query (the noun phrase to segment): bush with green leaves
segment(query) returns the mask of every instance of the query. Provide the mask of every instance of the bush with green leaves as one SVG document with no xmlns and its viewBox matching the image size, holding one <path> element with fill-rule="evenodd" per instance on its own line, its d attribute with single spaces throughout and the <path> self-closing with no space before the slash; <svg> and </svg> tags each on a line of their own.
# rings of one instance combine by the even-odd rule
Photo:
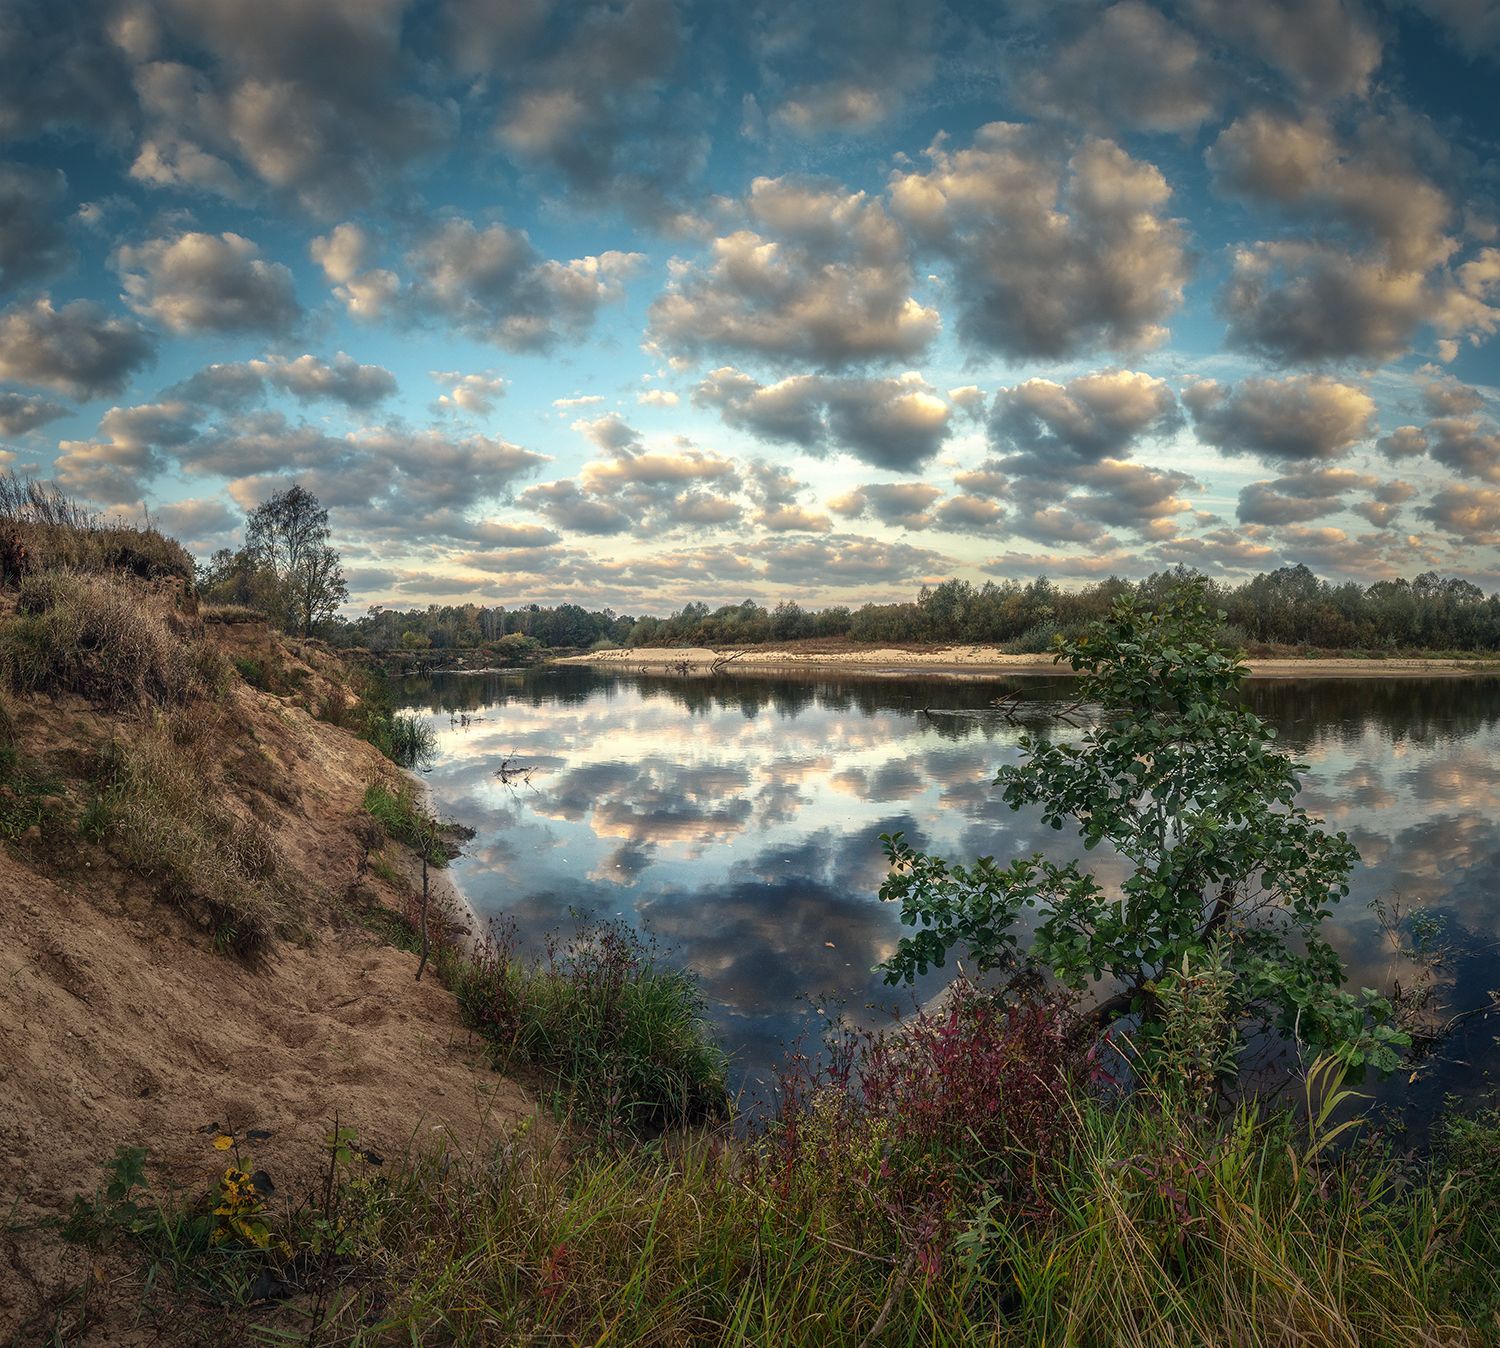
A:
<svg viewBox="0 0 1500 1348">
<path fill-rule="evenodd" d="M 1368 1064 L 1392 1070 L 1405 1037 L 1389 1022 L 1390 1006 L 1372 990 L 1349 994 L 1338 956 L 1321 934 L 1322 922 L 1345 893 L 1357 852 L 1342 832 L 1331 833 L 1296 802 L 1302 765 L 1273 744 L 1275 730 L 1242 706 L 1239 690 L 1247 668 L 1214 641 L 1222 616 L 1211 609 L 1201 580 L 1177 586 L 1150 609 L 1127 596 L 1081 636 L 1057 642 L 1058 657 L 1081 674 L 1081 700 L 1098 708 L 1092 723 L 1066 741 L 1022 734 L 1022 763 L 1001 768 L 995 782 L 1013 810 L 1031 806 L 1056 830 L 1073 820 L 1087 850 L 1107 842 L 1126 866 L 1124 880 L 1108 887 L 1075 860 L 1058 862 L 1038 853 L 1000 866 L 987 856 L 967 866 L 915 851 L 899 833 L 884 838 L 891 868 L 880 897 L 901 903 L 903 923 L 914 928 L 885 966 L 888 981 L 899 982 L 943 963 L 950 948 L 965 948 L 981 969 L 1052 978 L 1080 995 L 1095 994 L 1101 1024 L 1133 1014 L 1141 1026 L 1134 1039 L 1148 1060 L 1162 1024 L 1167 991 L 1184 970 L 1220 962 L 1225 972 L 1224 1016 L 1236 1028 L 1272 1027 L 1355 1068 Z M 1029 941 L 1022 940 L 1028 914 L 1035 915 Z"/>
</svg>

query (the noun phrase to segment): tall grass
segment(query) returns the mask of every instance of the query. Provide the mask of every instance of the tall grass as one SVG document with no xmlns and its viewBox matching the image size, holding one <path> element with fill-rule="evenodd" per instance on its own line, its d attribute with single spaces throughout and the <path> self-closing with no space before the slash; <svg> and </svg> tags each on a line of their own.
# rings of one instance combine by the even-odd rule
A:
<svg viewBox="0 0 1500 1348">
<path fill-rule="evenodd" d="M 228 665 L 216 646 L 177 634 L 161 613 L 143 603 L 140 593 L 128 582 L 116 577 L 52 571 L 22 580 L 17 597 L 18 614 L 0 629 L 0 665 L 11 687 L 21 692 L 73 691 L 104 707 L 117 708 L 145 704 L 180 706 L 196 697 L 223 690 L 228 680 Z"/>
<path fill-rule="evenodd" d="M 430 725 L 416 713 L 398 712 L 390 716 L 385 731 L 389 746 L 381 745 L 383 752 L 401 767 L 417 768 L 429 765 L 436 751 L 436 736 Z"/>
<path fill-rule="evenodd" d="M 945 1220 L 921 1225 L 889 1181 L 890 1115 L 868 1112 L 873 1130 L 829 1142 L 791 1182 L 766 1156 L 780 1145 L 773 1132 L 741 1141 L 697 1131 L 634 1147 L 583 1148 L 524 1127 L 478 1158 L 414 1154 L 376 1174 L 351 1159 L 319 1202 L 290 1213 L 265 1249 L 244 1250 L 243 1291 L 263 1271 L 290 1283 L 294 1296 L 275 1323 L 293 1342 L 314 1329 L 317 1344 L 437 1343 L 711 1345 L 1075 1345 L 1079 1348 L 1221 1345 L 1225 1348 L 1399 1348 L 1494 1343 L 1500 1328 L 1500 1256 L 1492 1173 L 1474 1175 L 1462 1158 L 1494 1160 L 1500 1137 L 1495 1118 L 1468 1120 L 1460 1149 L 1425 1163 L 1395 1157 L 1373 1143 L 1334 1149 L 1327 1128 L 1283 1108 L 1262 1112 L 1249 1104 L 1220 1120 L 1174 1114 L 1143 1093 L 1127 1101 L 1085 1090 L 1054 1101 L 1066 1145 L 1021 1203 L 1008 1185 L 972 1193 L 946 1188 L 936 1173 L 927 1209 Z M 964 1162 L 977 1174 L 987 1164 L 979 1142 Z M 233 1332 L 250 1339 L 252 1318 L 242 1314 Z M 184 1287 L 203 1282 L 186 1268 Z"/>
<path fill-rule="evenodd" d="M 501 928 L 474 952 L 447 951 L 439 964 L 445 980 L 454 991 L 465 1023 L 484 1036 L 501 1070 L 529 1069 L 539 1074 L 561 1107 L 608 1142 L 671 1126 L 719 1117 L 727 1105 L 727 1061 L 703 1020 L 701 995 L 691 975 L 664 962 L 654 948 L 622 924 L 587 924 L 569 940 L 550 942 L 543 960 L 532 962 L 517 955 L 511 935 Z"/>
<path fill-rule="evenodd" d="M 101 839 L 116 858 L 152 885 L 160 897 L 187 913 L 208 931 L 219 949 L 244 956 L 256 954 L 291 918 L 292 876 L 271 832 L 259 820 L 233 812 L 204 783 L 215 779 L 214 751 L 193 719 L 182 714 L 160 718 L 129 742 L 115 742 L 104 752 L 99 767 L 99 795 L 84 818 L 85 829 Z"/>
<path fill-rule="evenodd" d="M 74 570 L 90 573 L 123 573 L 142 578 L 176 577 L 190 587 L 195 579 L 195 563 L 185 548 L 147 523 L 137 525 L 110 518 L 70 500 L 55 486 L 26 479 L 9 470 L 0 474 L 0 554 L 7 570 L 31 575 L 51 570 Z"/>
</svg>

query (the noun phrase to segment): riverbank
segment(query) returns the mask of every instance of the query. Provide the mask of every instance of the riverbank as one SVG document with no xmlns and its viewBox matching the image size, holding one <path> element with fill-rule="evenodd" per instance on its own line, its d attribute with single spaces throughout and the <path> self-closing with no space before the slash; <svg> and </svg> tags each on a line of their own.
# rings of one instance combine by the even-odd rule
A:
<svg viewBox="0 0 1500 1348">
<path fill-rule="evenodd" d="M 1070 676 L 1073 671 L 1044 654 L 1012 654 L 987 645 L 831 647 L 795 643 L 782 646 L 718 649 L 704 647 L 609 649 L 554 660 L 557 665 L 583 665 L 637 672 L 701 675 L 712 673 L 774 673 L 797 669 L 856 672 L 863 676 L 928 674 L 942 676 L 1045 675 Z M 1329 678 L 1460 678 L 1500 675 L 1500 660 L 1429 657 L 1383 657 L 1361 658 L 1311 656 L 1248 659 L 1252 679 Z"/>
<path fill-rule="evenodd" d="M 0 1342 L 127 1342 L 155 1295 L 137 1286 L 139 1248 L 96 1236 L 99 1223 L 120 1217 L 132 1239 L 146 1218 L 102 1187 L 149 1183 L 166 1203 L 191 1195 L 173 1248 L 209 1238 L 227 1165 L 256 1172 L 254 1198 L 237 1200 L 269 1212 L 301 1202 L 324 1182 L 334 1121 L 364 1156 L 480 1155 L 536 1113 L 533 1097 L 494 1067 L 435 968 L 416 981 L 422 866 L 400 815 L 380 820 L 368 810 L 372 792 L 410 803 L 410 817 L 446 848 L 448 830 L 424 820 L 421 786 L 364 737 L 372 721 L 358 680 L 328 650 L 198 606 L 185 553 L 160 536 L 141 530 L 127 538 L 129 570 L 108 559 L 92 572 L 51 567 L 45 538 L 33 539 L 37 573 L 0 592 L 0 918 L 0 1143 L 8 1162 L 0 1190 Z M 442 866 L 429 866 L 428 928 L 445 953 L 478 927 Z M 94 539 L 78 529 L 74 553 Z"/>
</svg>

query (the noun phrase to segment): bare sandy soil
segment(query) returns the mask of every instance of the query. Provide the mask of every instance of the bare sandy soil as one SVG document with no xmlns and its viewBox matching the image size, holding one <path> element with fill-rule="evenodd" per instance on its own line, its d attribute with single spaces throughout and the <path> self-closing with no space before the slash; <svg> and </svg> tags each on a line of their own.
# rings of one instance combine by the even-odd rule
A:
<svg viewBox="0 0 1500 1348">
<path fill-rule="evenodd" d="M 222 716 L 224 783 L 208 783 L 268 823 L 300 882 L 301 930 L 249 964 L 214 952 L 207 936 L 99 850 L 83 848 L 70 859 L 46 841 L 0 846 L 0 1214 L 0 1343 L 90 1281 L 97 1316 L 82 1342 L 132 1342 L 126 1323 L 140 1288 L 127 1264 L 62 1242 L 54 1227 L 76 1194 L 92 1195 L 118 1146 L 149 1146 L 154 1182 L 206 1193 L 234 1155 L 213 1149 L 214 1133 L 225 1132 L 277 1183 L 276 1203 L 300 1201 L 317 1180 L 334 1116 L 389 1162 L 409 1147 L 472 1150 L 535 1112 L 522 1088 L 486 1068 L 460 1022 L 453 997 L 430 975 L 415 984 L 415 957 L 378 943 L 358 917 L 372 901 L 399 908 L 398 888 L 360 870 L 354 825 L 368 781 L 394 770 L 374 749 L 284 699 L 239 686 Z M 110 733 L 110 723 L 79 700 L 35 701 L 21 710 L 25 751 L 61 762 Z M 84 803 L 70 792 L 68 812 Z"/>
<path fill-rule="evenodd" d="M 840 649 L 762 648 L 715 650 L 707 648 L 646 648 L 597 651 L 556 661 L 560 664 L 580 664 L 663 673 L 772 672 L 801 669 L 850 671 L 865 674 L 913 674 L 958 675 L 1027 674 L 1070 675 L 1073 671 L 1045 655 L 1009 654 L 991 646 L 957 645 L 936 647 L 877 647 Z M 1464 677 L 1500 673 L 1500 662 L 1427 658 L 1352 659 L 1334 658 L 1280 658 L 1247 660 L 1254 678 L 1415 677 Z"/>
</svg>

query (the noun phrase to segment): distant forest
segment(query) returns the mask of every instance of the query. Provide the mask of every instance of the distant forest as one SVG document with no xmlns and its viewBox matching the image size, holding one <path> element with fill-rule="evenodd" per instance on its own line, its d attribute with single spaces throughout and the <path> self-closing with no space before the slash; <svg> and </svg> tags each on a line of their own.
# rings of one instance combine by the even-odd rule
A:
<svg viewBox="0 0 1500 1348">
<path fill-rule="evenodd" d="M 410 610 L 376 608 L 360 619 L 330 621 L 321 630 L 334 643 L 379 651 L 488 649 L 503 657 L 523 658 L 542 649 L 702 645 L 716 647 L 825 638 L 884 643 L 977 643 L 1019 653 L 1047 651 L 1055 635 L 1072 632 L 1105 613 L 1116 596 L 1133 592 L 1148 601 L 1192 573 L 1179 569 L 1134 582 L 1113 577 L 1079 590 L 1062 590 L 1043 577 L 1026 584 L 1010 581 L 974 585 L 958 578 L 921 591 L 913 601 L 811 610 L 787 600 L 770 609 L 751 601 L 714 609 L 692 602 L 667 617 L 625 615 L 573 605 L 539 606 L 436 605 Z M 1213 583 L 1210 589 L 1227 618 L 1221 639 L 1239 648 L 1294 647 L 1379 653 L 1409 651 L 1500 652 L 1500 594 L 1487 595 L 1470 581 L 1431 573 L 1367 585 L 1323 582 L 1302 564 L 1263 574 L 1236 586 Z"/>
</svg>

